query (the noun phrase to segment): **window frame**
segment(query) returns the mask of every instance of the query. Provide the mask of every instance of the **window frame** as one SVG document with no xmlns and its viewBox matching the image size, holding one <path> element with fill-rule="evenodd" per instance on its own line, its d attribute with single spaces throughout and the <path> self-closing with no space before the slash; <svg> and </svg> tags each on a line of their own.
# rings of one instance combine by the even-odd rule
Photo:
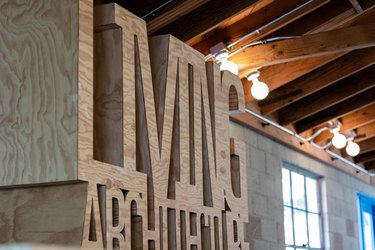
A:
<svg viewBox="0 0 375 250">
<path fill-rule="evenodd" d="M 360 240 L 360 248 L 361 250 L 365 250 L 365 246 L 364 244 L 365 240 L 363 220 L 363 212 L 367 211 L 369 207 L 371 207 L 372 223 L 373 221 L 372 236 L 373 248 L 375 248 L 375 197 L 359 192 L 357 193 L 358 209 L 358 218 L 359 222 L 358 224 L 359 228 Z"/>
<path fill-rule="evenodd" d="M 322 210 L 321 193 L 321 188 L 322 176 L 316 174 L 312 172 L 294 164 L 284 161 L 283 161 L 282 165 L 282 169 L 286 169 L 289 173 L 289 179 L 290 205 L 285 204 L 284 198 L 283 201 L 283 214 L 286 208 L 290 209 L 292 222 L 293 238 L 294 245 L 290 245 L 285 243 L 285 248 L 290 248 L 294 250 L 298 249 L 315 250 L 323 250 L 324 248 L 323 220 Z M 308 246 L 303 246 L 295 245 L 296 240 L 294 222 L 294 212 L 296 210 L 304 213 L 306 218 L 306 222 Z M 305 210 L 294 206 L 293 199 L 292 174 L 292 172 L 298 173 L 304 177 L 304 188 Z M 316 248 L 310 247 L 310 243 L 309 224 L 308 215 L 310 214 L 319 215 L 319 224 L 320 244 L 320 248 Z M 308 195 L 306 187 L 306 178 L 314 179 L 316 182 L 317 202 L 318 212 L 309 211 L 308 206 Z M 284 189 L 283 194 L 284 196 Z M 285 231 L 284 236 L 285 238 Z M 285 220 L 285 214 L 284 217 Z"/>
</svg>

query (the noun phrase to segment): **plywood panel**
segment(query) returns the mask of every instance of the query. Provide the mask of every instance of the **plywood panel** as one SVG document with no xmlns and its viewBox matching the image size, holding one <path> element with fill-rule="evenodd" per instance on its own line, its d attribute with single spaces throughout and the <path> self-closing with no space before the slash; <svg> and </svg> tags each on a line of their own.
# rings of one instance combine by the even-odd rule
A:
<svg viewBox="0 0 375 250">
<path fill-rule="evenodd" d="M 23 187 L 12 189 L 6 189 L 0 190 L 0 244 L 15 242 L 38 243 L 71 246 L 80 246 L 86 204 L 87 190 L 87 184 L 83 183 L 71 184 L 50 186 L 34 187 Z"/>
<path fill-rule="evenodd" d="M 128 249 L 132 248 L 146 249 L 148 245 L 156 249 L 204 249 L 210 245 L 222 249 L 247 249 L 248 245 L 244 240 L 244 225 L 247 221 L 247 205 L 246 170 L 244 145 L 237 141 L 231 141 L 229 134 L 229 101 L 232 101 L 231 109 L 244 108 L 244 96 L 241 82 L 238 77 L 226 72 L 222 76 L 217 65 L 213 64 L 205 65 L 204 56 L 172 36 L 159 36 L 148 39 L 145 22 L 115 4 L 94 7 L 95 30 L 121 29 L 121 40 L 113 44 L 123 44 L 117 54 L 122 54 L 122 88 L 116 89 L 123 96 L 123 167 L 119 167 L 94 157 L 92 153 L 94 139 L 92 133 L 97 110 L 92 108 L 92 101 L 98 89 L 94 87 L 90 78 L 80 78 L 79 151 L 79 178 L 89 183 L 82 247 L 87 248 L 113 248 Z M 82 36 L 82 44 L 86 45 L 82 62 L 93 60 L 90 56 L 93 45 L 91 41 Z M 89 63 L 81 63 L 82 74 L 91 78 Z M 108 83 L 112 81 L 113 74 L 103 73 L 101 81 Z M 107 130 L 107 138 L 121 135 L 113 130 Z M 233 238 L 234 233 L 233 224 L 238 224 L 238 239 Z M 108 49 L 109 53 L 116 45 L 110 45 Z M 88 14 L 89 20 L 94 16 Z M 98 58 L 94 58 L 96 66 Z M 231 163 L 231 155 L 235 158 Z M 88 13 L 92 7 L 88 6 Z"/>
<path fill-rule="evenodd" d="M 13 1 L 0 1 L 0 90 L 0 185 L 10 185 L 71 180 L 77 178 L 77 77 L 78 72 L 77 63 L 78 35 L 78 0 L 32 0 L 23 4 Z"/>
</svg>

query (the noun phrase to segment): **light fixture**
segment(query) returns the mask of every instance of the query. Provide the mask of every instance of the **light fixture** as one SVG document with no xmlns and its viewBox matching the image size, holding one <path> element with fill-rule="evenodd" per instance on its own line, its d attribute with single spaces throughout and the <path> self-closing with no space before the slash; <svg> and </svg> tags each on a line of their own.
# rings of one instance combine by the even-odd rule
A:
<svg viewBox="0 0 375 250">
<path fill-rule="evenodd" d="M 360 148 L 358 144 L 354 142 L 353 143 L 353 138 L 349 138 L 351 139 L 348 139 L 348 143 L 346 147 L 346 151 L 348 155 L 353 157 L 358 155 L 360 151 Z"/>
<path fill-rule="evenodd" d="M 333 135 L 332 142 L 333 146 L 337 148 L 337 149 L 341 149 L 345 147 L 346 145 L 347 139 L 345 136 L 345 135 L 339 133 L 340 127 L 340 125 L 337 121 L 336 123 L 331 125 L 330 130 L 331 134 L 332 132 L 334 136 Z"/>
<path fill-rule="evenodd" d="M 259 80 L 260 72 L 258 71 L 254 71 L 256 72 L 253 72 L 247 76 L 247 80 L 253 82 L 253 84 L 251 88 L 251 93 L 254 98 L 258 100 L 260 100 L 264 99 L 268 96 L 269 92 L 269 90 L 268 86 L 264 82 L 260 82 Z"/>
<path fill-rule="evenodd" d="M 238 75 L 238 65 L 233 62 L 228 60 L 229 55 L 227 51 L 224 50 L 220 52 L 215 56 L 215 60 L 219 62 L 220 64 L 220 70 L 222 71 L 227 70 L 236 75 Z"/>
</svg>

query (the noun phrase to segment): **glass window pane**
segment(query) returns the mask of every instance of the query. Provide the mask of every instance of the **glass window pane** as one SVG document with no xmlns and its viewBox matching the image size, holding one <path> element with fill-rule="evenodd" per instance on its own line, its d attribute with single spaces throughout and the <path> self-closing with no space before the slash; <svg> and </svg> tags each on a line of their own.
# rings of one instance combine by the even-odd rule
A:
<svg viewBox="0 0 375 250">
<path fill-rule="evenodd" d="M 290 247 L 286 247 L 286 250 L 294 250 L 294 248 Z"/>
<path fill-rule="evenodd" d="M 304 176 L 295 172 L 291 172 L 292 180 L 292 192 L 293 206 L 297 208 L 303 209 L 307 209 L 305 207 L 305 197 L 304 180 Z"/>
<path fill-rule="evenodd" d="M 296 210 L 293 211 L 294 215 L 294 223 L 295 241 L 295 245 L 298 246 L 307 246 L 308 243 L 307 232 L 306 213 L 302 211 Z"/>
<path fill-rule="evenodd" d="M 306 185 L 307 199 L 308 211 L 313 212 L 318 212 L 318 201 L 317 196 L 318 198 L 317 191 L 317 181 L 314 179 L 306 177 Z"/>
<path fill-rule="evenodd" d="M 290 179 L 289 170 L 283 168 L 282 171 L 282 175 L 283 193 L 283 197 L 284 205 L 286 205 L 291 206 L 291 202 L 290 187 Z"/>
<path fill-rule="evenodd" d="M 284 221 L 285 239 L 285 243 L 288 245 L 294 245 L 293 236 L 293 230 L 292 213 L 291 208 L 285 207 L 284 208 Z"/>
<path fill-rule="evenodd" d="M 372 220 L 372 216 L 371 214 L 367 212 L 363 212 L 363 228 L 364 240 L 365 250 L 373 250 L 373 243 Z"/>
<path fill-rule="evenodd" d="M 308 216 L 309 232 L 309 239 L 310 247 L 315 248 L 320 248 L 321 246 L 320 232 L 319 219 L 319 215 L 315 214 L 310 214 L 309 212 Z"/>
</svg>

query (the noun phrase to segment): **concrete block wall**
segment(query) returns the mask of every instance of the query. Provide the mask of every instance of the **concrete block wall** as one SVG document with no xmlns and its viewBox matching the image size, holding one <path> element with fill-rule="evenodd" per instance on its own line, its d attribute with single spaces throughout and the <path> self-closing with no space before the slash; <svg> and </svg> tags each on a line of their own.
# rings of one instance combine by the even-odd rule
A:
<svg viewBox="0 0 375 250">
<path fill-rule="evenodd" d="M 323 231 L 324 249 L 329 250 L 360 250 L 358 216 L 357 193 L 361 192 L 375 197 L 375 187 L 363 182 L 357 178 L 305 155 L 270 139 L 252 130 L 235 123 L 231 123 L 231 136 L 245 141 L 247 149 L 247 168 L 249 211 L 249 229 L 250 250 L 272 250 L 285 249 L 283 215 L 282 174 L 283 160 L 322 176 L 320 183 L 321 195 Z"/>
</svg>

